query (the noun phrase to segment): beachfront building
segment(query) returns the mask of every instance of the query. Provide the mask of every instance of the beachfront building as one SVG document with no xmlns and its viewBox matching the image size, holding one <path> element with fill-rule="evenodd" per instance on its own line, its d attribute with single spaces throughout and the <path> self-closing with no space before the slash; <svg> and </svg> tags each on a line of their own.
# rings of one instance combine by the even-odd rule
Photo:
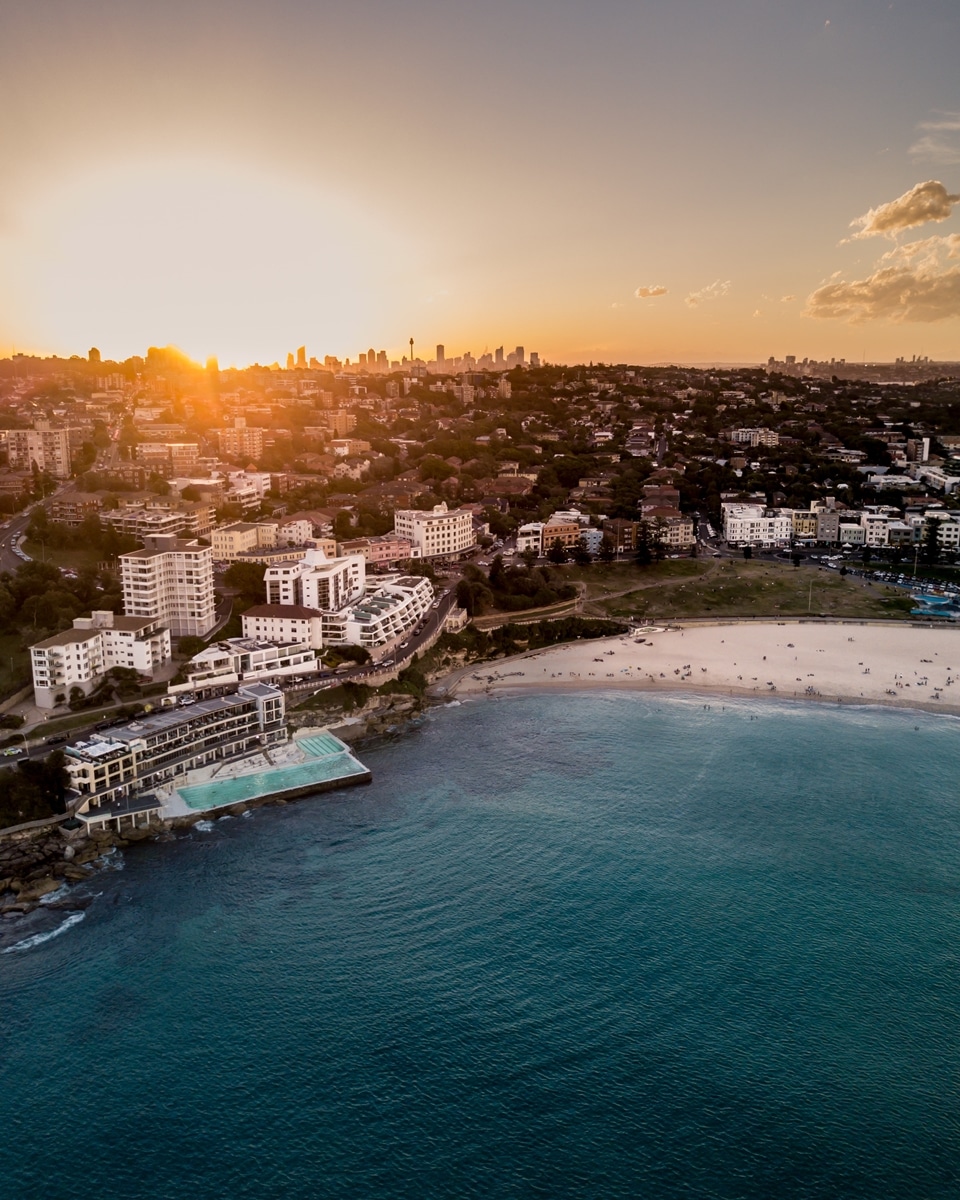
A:
<svg viewBox="0 0 960 1200">
<path fill-rule="evenodd" d="M 793 519 L 792 510 L 768 509 L 762 505 L 731 502 L 724 502 L 722 506 L 723 536 L 728 543 L 735 545 L 768 546 L 788 546 L 793 536 Z"/>
<path fill-rule="evenodd" d="M 136 825 L 159 815 L 163 802 L 151 790 L 171 784 L 196 768 L 247 754 L 286 739 L 284 695 L 279 688 L 260 682 L 240 685 L 234 694 L 199 701 L 187 708 L 176 708 L 145 716 L 119 727 L 78 740 L 65 748 L 66 765 L 76 805 L 75 814 L 90 829 Z"/>
<path fill-rule="evenodd" d="M 428 512 L 408 509 L 397 509 L 394 514 L 395 525 L 394 532 L 399 537 L 408 539 L 411 547 L 410 558 L 426 558 L 453 559 L 471 549 L 476 543 L 472 512 L 467 509 L 448 510 L 446 503 L 441 503 Z"/>
<path fill-rule="evenodd" d="M 307 549 L 300 560 L 286 559 L 267 567 L 265 579 L 267 603 L 271 605 L 296 605 L 315 610 L 338 611 L 363 597 L 366 584 L 365 561 L 363 554 L 352 554 L 330 559 L 321 549 Z"/>
<path fill-rule="evenodd" d="M 519 554 L 531 549 L 538 557 L 542 554 L 543 546 L 543 534 L 544 522 L 530 522 L 520 526 L 517 532 L 517 550 Z"/>
<path fill-rule="evenodd" d="M 322 649 L 322 614 L 318 611 L 299 605 L 265 604 L 251 607 L 241 615 L 243 637 L 279 644 L 305 643 L 313 650 Z"/>
<path fill-rule="evenodd" d="M 548 519 L 542 530 L 542 548 L 541 553 L 546 554 L 559 543 L 566 551 L 575 548 L 581 540 L 582 526 L 578 520 L 560 519 L 557 513 Z"/>
<path fill-rule="evenodd" d="M 216 625 L 212 550 L 198 542 L 166 535 L 147 538 L 145 547 L 119 556 L 125 613 L 129 616 L 151 618 L 163 624 L 176 636 L 203 636 Z"/>
<path fill-rule="evenodd" d="M 35 702 L 38 708 L 51 709 L 69 700 L 72 689 L 77 688 L 86 696 L 93 692 L 112 668 L 121 667 L 133 670 L 152 679 L 171 658 L 170 631 L 153 618 L 116 615 L 110 611 L 94 610 L 90 616 L 75 618 L 72 628 L 47 638 L 30 648 Z"/>
<path fill-rule="evenodd" d="M 207 646 L 190 660 L 183 669 L 184 681 L 170 684 L 168 690 L 169 695 L 211 693 L 229 686 L 261 680 L 273 682 L 314 673 L 320 668 L 316 651 L 305 641 L 279 644 L 245 637 L 227 638 Z"/>
<path fill-rule="evenodd" d="M 428 579 L 421 577 L 397 577 L 367 593 L 359 603 L 352 604 L 338 611 L 323 612 L 323 641 L 325 645 L 359 645 L 365 648 L 376 658 L 418 623 L 429 611 L 433 598 L 433 587 Z"/>
</svg>

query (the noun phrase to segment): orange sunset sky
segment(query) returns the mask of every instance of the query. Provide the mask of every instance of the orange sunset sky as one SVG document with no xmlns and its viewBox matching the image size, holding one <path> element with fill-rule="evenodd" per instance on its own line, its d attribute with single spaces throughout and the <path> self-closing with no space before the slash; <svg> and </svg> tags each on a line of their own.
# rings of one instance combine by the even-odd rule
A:
<svg viewBox="0 0 960 1200">
<path fill-rule="evenodd" d="M 760 361 L 768 356 L 960 358 L 960 6 L 939 0 L 591 0 L 353 2 L 221 0 L 7 0 L 0 39 L 2 189 L 0 193 L 0 352 L 85 353 L 91 344 L 119 359 L 167 342 L 225 363 L 272 362 L 303 343 L 311 354 L 353 357 L 370 345 L 399 358 L 412 335 L 425 358 L 442 341 L 450 355 L 521 344 L 550 361 Z"/>
</svg>

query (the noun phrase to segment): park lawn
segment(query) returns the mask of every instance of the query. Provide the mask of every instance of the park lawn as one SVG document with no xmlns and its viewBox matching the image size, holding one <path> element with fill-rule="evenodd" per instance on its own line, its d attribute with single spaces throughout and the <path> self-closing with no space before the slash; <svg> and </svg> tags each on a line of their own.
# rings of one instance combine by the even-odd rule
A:
<svg viewBox="0 0 960 1200">
<path fill-rule="evenodd" d="M 21 544 L 24 552 L 37 561 L 44 561 L 61 569 L 71 569 L 79 571 L 85 567 L 91 567 L 96 568 L 101 559 L 97 550 L 80 547 L 67 549 L 59 549 L 41 545 L 39 542 L 26 541 Z"/>
<path fill-rule="evenodd" d="M 655 586 L 659 583 L 692 578 L 699 578 L 708 571 L 711 560 L 686 558 L 668 559 L 642 567 L 631 561 L 607 564 L 596 563 L 588 567 L 569 567 L 564 569 L 564 579 L 585 583 L 587 587 L 587 597 L 591 600 L 600 600 L 609 595 L 636 588 Z"/>
<path fill-rule="evenodd" d="M 29 650 L 23 647 L 20 633 L 0 634 L 0 700 L 5 699 L 32 682 Z"/>
<path fill-rule="evenodd" d="M 611 617 L 656 619 L 660 620 L 713 617 L 770 617 L 817 615 L 851 618 L 906 618 L 914 604 L 901 590 L 882 585 L 864 586 L 859 582 L 825 570 L 800 569 L 774 564 L 730 561 L 719 567 L 707 581 L 696 579 L 661 588 L 642 587 L 627 595 L 597 604 Z"/>
</svg>

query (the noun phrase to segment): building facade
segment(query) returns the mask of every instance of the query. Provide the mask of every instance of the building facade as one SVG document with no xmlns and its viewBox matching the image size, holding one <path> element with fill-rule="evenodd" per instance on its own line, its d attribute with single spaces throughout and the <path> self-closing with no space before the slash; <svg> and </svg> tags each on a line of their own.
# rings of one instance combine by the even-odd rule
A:
<svg viewBox="0 0 960 1200">
<path fill-rule="evenodd" d="M 121 576 L 125 612 L 128 616 L 153 618 L 169 628 L 174 636 L 203 636 L 216 625 L 216 607 L 213 577 L 213 559 L 211 547 L 170 536 L 149 537 L 144 548 L 120 556 Z"/>
<path fill-rule="evenodd" d="M 395 510 L 395 534 L 399 537 L 408 539 L 411 546 L 410 558 L 454 558 L 472 548 L 476 543 L 472 513 L 465 509 L 448 510 L 447 505 L 442 503 L 428 512 L 408 509 Z"/>
<path fill-rule="evenodd" d="M 40 471 L 57 478 L 65 479 L 70 477 L 71 462 L 69 429 L 55 428 L 49 421 L 37 420 L 32 430 L 9 429 L 7 437 L 8 462 L 11 469 L 16 470 L 32 471 L 34 465 Z"/>
<path fill-rule="evenodd" d="M 171 659 L 171 632 L 154 619 L 117 615 L 112 612 L 95 610 L 89 617 L 75 618 L 72 629 L 61 632 L 31 647 L 31 662 L 36 707 L 50 709 L 69 700 L 71 690 L 76 687 L 86 695 L 92 694 L 109 669 L 120 667 L 136 670 L 139 674 L 151 677 Z"/>
</svg>

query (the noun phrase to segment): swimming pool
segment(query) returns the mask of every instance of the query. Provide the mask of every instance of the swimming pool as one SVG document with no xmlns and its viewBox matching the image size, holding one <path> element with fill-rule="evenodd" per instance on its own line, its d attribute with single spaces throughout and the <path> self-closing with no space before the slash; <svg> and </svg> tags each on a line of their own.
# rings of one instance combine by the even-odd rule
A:
<svg viewBox="0 0 960 1200">
<path fill-rule="evenodd" d="M 177 791 L 188 807 L 194 810 L 207 810 L 315 785 L 321 786 L 367 774 L 367 769 L 344 748 L 338 752 L 327 751 L 324 757 L 313 757 L 302 763 L 269 768 L 262 771 L 229 778 L 222 778 L 196 785 L 179 787 Z"/>
</svg>

